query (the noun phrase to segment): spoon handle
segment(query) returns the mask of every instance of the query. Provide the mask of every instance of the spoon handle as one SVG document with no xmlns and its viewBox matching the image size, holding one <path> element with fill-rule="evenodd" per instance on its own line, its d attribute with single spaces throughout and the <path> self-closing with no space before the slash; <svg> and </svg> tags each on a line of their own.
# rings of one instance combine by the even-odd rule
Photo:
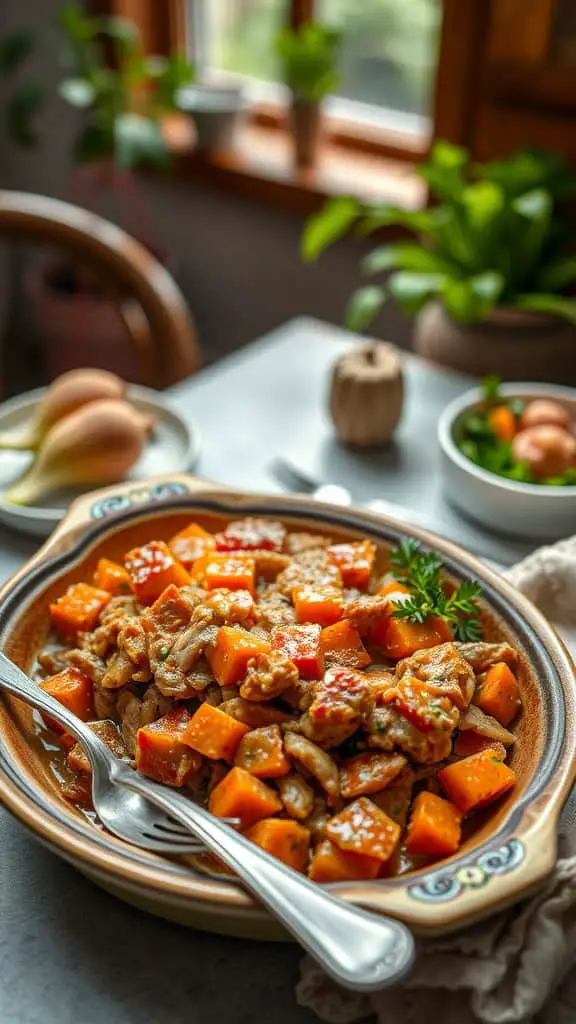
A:
<svg viewBox="0 0 576 1024">
<path fill-rule="evenodd" d="M 318 961 L 327 973 L 343 986 L 360 991 L 370 991 L 397 983 L 409 970 L 413 962 L 414 944 L 410 931 L 399 921 L 368 913 L 337 898 L 268 854 L 207 811 L 182 796 L 135 773 L 122 772 L 118 782 L 139 793 L 166 811 L 184 825 L 230 867 L 309 953 Z"/>
</svg>

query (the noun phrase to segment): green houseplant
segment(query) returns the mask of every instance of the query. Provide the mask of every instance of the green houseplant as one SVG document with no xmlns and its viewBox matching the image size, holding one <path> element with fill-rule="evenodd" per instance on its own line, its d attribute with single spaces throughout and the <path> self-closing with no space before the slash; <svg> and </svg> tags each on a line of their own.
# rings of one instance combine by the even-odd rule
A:
<svg viewBox="0 0 576 1024">
<path fill-rule="evenodd" d="M 295 29 L 283 27 L 276 36 L 275 49 L 281 65 L 283 79 L 291 93 L 290 117 L 296 165 L 302 168 L 313 166 L 316 161 L 320 132 L 321 104 L 324 98 L 338 86 L 337 61 L 341 39 L 340 33 L 317 22 L 310 21 Z"/>
<path fill-rule="evenodd" d="M 143 236 L 150 218 L 132 170 L 144 165 L 168 166 L 171 155 L 162 130 L 162 117 L 177 109 L 177 93 L 193 76 L 193 66 L 182 54 L 167 58 L 144 54 L 139 32 L 132 21 L 122 18 L 85 16 L 74 2 L 61 9 L 56 27 L 41 33 L 18 32 L 0 44 L 0 71 L 3 51 L 18 69 L 36 48 L 50 46 L 60 70 L 58 92 L 62 100 L 78 112 L 78 128 L 73 149 L 74 172 L 70 184 L 71 201 L 95 210 L 106 196 L 114 198 L 122 225 L 152 250 L 152 238 Z M 133 304 L 120 293 L 116 283 L 104 281 L 99 271 L 63 257 L 30 265 L 26 278 L 26 290 L 35 324 L 43 339 L 45 363 L 50 377 L 76 365 L 104 366 L 136 380 L 140 363 L 134 341 L 141 347 L 147 345 L 145 321 Z M 36 131 L 35 120 L 46 97 L 46 86 L 39 80 L 23 80 L 20 76 L 6 109 L 8 136 L 16 143 L 30 146 L 41 142 L 41 132 Z"/>
<path fill-rule="evenodd" d="M 484 165 L 474 164 L 462 148 L 440 141 L 433 146 L 429 159 L 418 168 L 436 202 L 429 209 L 414 211 L 392 206 L 367 206 L 345 196 L 332 200 L 306 223 L 302 244 L 303 259 L 314 261 L 325 247 L 354 228 L 364 235 L 392 224 L 416 236 L 376 247 L 362 261 L 363 270 L 369 275 L 388 275 L 384 283 L 368 284 L 354 293 L 348 306 L 347 323 L 353 330 L 365 330 L 388 297 L 394 298 L 406 314 L 415 317 L 414 346 L 423 356 L 478 375 L 495 371 L 508 378 L 576 379 L 576 259 L 573 246 L 573 219 L 566 205 L 576 194 L 576 177 L 559 156 L 546 152 L 524 151 Z"/>
</svg>

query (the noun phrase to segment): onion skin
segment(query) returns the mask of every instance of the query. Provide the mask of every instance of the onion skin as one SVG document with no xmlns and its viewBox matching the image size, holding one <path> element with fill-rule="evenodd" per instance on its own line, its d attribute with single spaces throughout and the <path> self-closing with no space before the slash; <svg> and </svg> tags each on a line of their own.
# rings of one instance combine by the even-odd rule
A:
<svg viewBox="0 0 576 1024">
<path fill-rule="evenodd" d="M 142 452 L 150 425 L 149 418 L 141 414 L 127 403 L 116 399 L 100 399 L 80 408 L 55 424 L 47 434 L 32 466 L 4 495 L 5 500 L 22 505 L 32 504 L 45 495 L 65 486 L 96 485 L 114 482 L 122 478 L 137 460 Z"/>
<path fill-rule="evenodd" d="M 552 424 L 543 424 L 523 430 L 517 434 L 512 443 L 512 454 L 515 459 L 526 464 L 532 471 L 535 477 L 539 480 L 558 476 L 576 465 L 576 439 L 572 434 L 560 427 Z"/>
<path fill-rule="evenodd" d="M 527 404 L 520 418 L 519 424 L 520 430 L 542 425 L 554 425 L 571 432 L 573 424 L 570 412 L 560 403 L 551 399 L 534 399 Z"/>
</svg>

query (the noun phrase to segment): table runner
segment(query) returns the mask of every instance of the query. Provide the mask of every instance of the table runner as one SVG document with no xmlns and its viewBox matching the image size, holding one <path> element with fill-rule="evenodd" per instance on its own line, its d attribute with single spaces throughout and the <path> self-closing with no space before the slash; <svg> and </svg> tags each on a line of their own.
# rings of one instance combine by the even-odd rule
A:
<svg viewBox="0 0 576 1024">
<path fill-rule="evenodd" d="M 416 966 L 405 984 L 364 997 L 342 990 L 326 976 L 308 956 L 302 962 L 300 980 L 296 988 L 298 1003 L 313 1010 L 326 1024 L 348 1024 L 368 1018 L 381 1024 L 419 1024 L 436 1019 L 444 1024 L 530 1024 L 573 1024 L 576 1020 L 576 972 L 567 973 L 576 956 L 576 791 L 572 791 L 560 821 L 559 858 L 555 871 L 535 896 L 467 930 L 446 937 L 418 941 Z M 536 604 L 553 623 L 571 651 L 576 653 L 576 536 L 552 546 L 539 549 L 507 572 L 508 579 Z"/>
</svg>

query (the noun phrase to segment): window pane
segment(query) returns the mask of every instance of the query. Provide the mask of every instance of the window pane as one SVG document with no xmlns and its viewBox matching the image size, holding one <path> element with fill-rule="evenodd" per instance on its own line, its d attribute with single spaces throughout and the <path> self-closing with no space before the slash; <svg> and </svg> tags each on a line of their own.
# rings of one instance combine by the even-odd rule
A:
<svg viewBox="0 0 576 1024">
<path fill-rule="evenodd" d="M 341 29 L 343 33 L 341 67 L 342 81 L 337 94 L 349 99 L 413 114 L 427 115 L 429 111 L 433 78 L 436 62 L 442 0 L 317 0 L 319 16 L 324 21 Z"/>
<path fill-rule="evenodd" d="M 208 45 L 205 60 L 207 65 L 218 70 L 240 74 L 266 81 L 278 81 L 278 70 L 274 53 L 273 40 L 285 16 L 285 0 L 209 0 L 205 5 L 207 23 L 206 30 Z"/>
</svg>

